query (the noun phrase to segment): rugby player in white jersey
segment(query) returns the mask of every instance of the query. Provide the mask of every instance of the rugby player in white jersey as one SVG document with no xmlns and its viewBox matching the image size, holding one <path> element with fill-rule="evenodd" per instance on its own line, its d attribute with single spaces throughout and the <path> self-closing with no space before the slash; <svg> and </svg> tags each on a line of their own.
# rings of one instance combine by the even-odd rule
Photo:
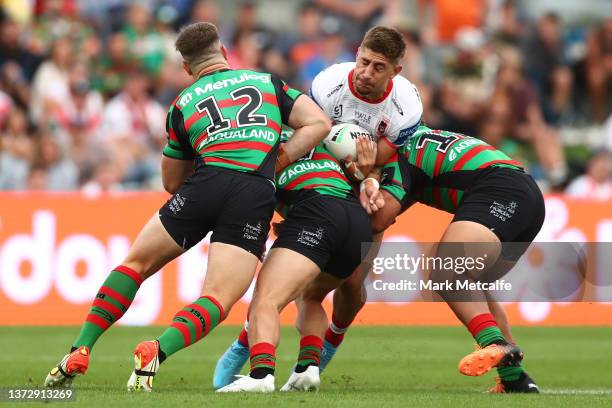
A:
<svg viewBox="0 0 612 408">
<path fill-rule="evenodd" d="M 356 163 L 348 162 L 347 167 L 357 180 L 361 180 L 361 202 L 370 214 L 385 204 L 377 193 L 379 170 L 391 157 L 416 131 L 421 121 L 423 107 L 417 88 L 405 78 L 398 75 L 403 68 L 399 64 L 405 51 L 405 44 L 401 34 L 397 30 L 382 26 L 375 26 L 367 32 L 358 50 L 356 61 L 332 65 L 317 75 L 311 84 L 310 95 L 335 123 L 355 123 L 371 133 L 377 141 L 376 163 L 358 157 Z M 296 301 L 298 308 L 297 328 L 301 332 L 325 331 L 322 353 L 319 366 L 321 372 L 336 352 L 348 328 L 366 301 L 364 281 L 371 268 L 370 263 L 366 261 L 334 292 L 332 322 L 328 325 L 325 314 L 320 313 L 320 303 L 332 288 L 310 285 Z M 213 387 L 217 389 L 230 383 L 248 359 L 249 353 L 247 332 L 244 328 L 239 337 L 228 349 L 217 363 L 213 379 Z M 507 339 L 511 338 L 503 310 L 498 304 L 491 308 Z M 308 382 L 307 378 L 300 377 L 307 374 L 293 372 L 284 389 L 292 390 L 291 384 Z M 375 243 L 382 241 L 382 233 L 374 236 Z"/>
</svg>

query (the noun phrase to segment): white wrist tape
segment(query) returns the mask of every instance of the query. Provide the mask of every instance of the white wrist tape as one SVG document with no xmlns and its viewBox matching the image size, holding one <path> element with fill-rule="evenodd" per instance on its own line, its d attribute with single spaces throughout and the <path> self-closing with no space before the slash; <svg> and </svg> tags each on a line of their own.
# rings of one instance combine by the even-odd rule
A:
<svg viewBox="0 0 612 408">
<path fill-rule="evenodd" d="M 355 170 L 353 174 L 354 177 L 358 180 L 364 180 L 365 176 L 363 174 L 355 164 Z"/>
<path fill-rule="evenodd" d="M 370 177 L 371 178 L 367 178 L 361 182 L 360 187 L 360 191 L 364 191 L 366 187 L 366 182 L 369 180 L 371 180 L 377 190 L 380 186 L 378 181 L 374 178 Z"/>
</svg>

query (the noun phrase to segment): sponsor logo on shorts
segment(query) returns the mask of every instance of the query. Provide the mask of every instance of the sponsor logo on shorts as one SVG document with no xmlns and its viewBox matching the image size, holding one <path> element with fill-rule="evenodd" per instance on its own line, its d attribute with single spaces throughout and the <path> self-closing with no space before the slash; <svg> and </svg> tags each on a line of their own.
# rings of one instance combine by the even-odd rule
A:
<svg viewBox="0 0 612 408">
<path fill-rule="evenodd" d="M 177 193 L 171 200 L 169 205 L 169 209 L 173 212 L 174 215 L 178 214 L 182 209 L 186 201 L 186 198 Z"/>
<path fill-rule="evenodd" d="M 247 223 L 243 229 L 243 238 L 250 240 L 258 240 L 263 230 L 263 228 L 261 222 L 259 222 L 254 226 Z"/>
<path fill-rule="evenodd" d="M 511 218 L 512 218 L 518 207 L 517 203 L 513 201 L 508 204 L 507 205 L 496 201 L 492 201 L 494 202 L 490 206 L 490 214 L 499 219 L 505 222 Z"/>
<path fill-rule="evenodd" d="M 301 231 L 298 237 L 297 242 L 307 246 L 314 247 L 319 245 L 324 233 L 324 229 L 319 227 L 316 231 L 312 232 L 305 229 Z"/>
</svg>

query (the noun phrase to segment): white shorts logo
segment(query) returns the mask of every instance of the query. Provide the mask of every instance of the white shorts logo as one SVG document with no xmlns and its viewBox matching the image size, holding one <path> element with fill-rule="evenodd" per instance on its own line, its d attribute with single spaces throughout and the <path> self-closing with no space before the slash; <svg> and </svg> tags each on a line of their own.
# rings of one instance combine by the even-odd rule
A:
<svg viewBox="0 0 612 408">
<path fill-rule="evenodd" d="M 262 232 L 262 226 L 261 222 L 258 222 L 256 226 L 253 226 L 247 223 L 244 228 L 243 231 L 243 238 L 250 240 L 258 240 Z"/>
<path fill-rule="evenodd" d="M 507 205 L 494 201 L 490 208 L 490 214 L 496 217 L 505 222 L 513 216 L 516 211 L 518 207 L 517 203 L 513 201 Z"/>
<path fill-rule="evenodd" d="M 312 247 L 319 245 L 324 233 L 324 228 L 319 228 L 314 232 L 308 231 L 304 229 L 301 231 L 296 242 Z"/>
</svg>

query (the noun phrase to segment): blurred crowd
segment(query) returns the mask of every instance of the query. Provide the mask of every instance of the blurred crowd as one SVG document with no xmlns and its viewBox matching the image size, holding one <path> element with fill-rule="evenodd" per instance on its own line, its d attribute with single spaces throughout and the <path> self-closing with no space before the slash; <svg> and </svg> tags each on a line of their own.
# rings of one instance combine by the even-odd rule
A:
<svg viewBox="0 0 612 408">
<path fill-rule="evenodd" d="M 374 24 L 394 25 L 404 34 L 408 45 L 401 73 L 418 86 L 424 105 L 424 121 L 431 127 L 457 131 L 481 138 L 526 164 L 543 188 L 583 197 L 612 200 L 612 15 L 602 15 L 598 21 L 570 28 L 554 11 L 529 19 L 517 0 L 413 0 L 413 12 L 407 13 L 402 0 L 326 0 L 296 1 L 290 28 L 276 28 L 275 16 L 262 19 L 261 2 L 238 2 L 232 17 L 220 19 L 220 4 L 213 0 L 9 0 L 0 2 L 0 190 L 25 190 L 82 191 L 93 194 L 105 191 L 160 189 L 159 162 L 165 139 L 165 112 L 170 103 L 190 81 L 172 44 L 179 27 L 191 22 L 208 21 L 217 24 L 228 49 L 230 66 L 274 72 L 299 89 L 307 90 L 316 73 L 336 62 L 352 61 L 363 33 Z M 578 143 L 564 144 L 564 129 L 578 129 Z M 595 136 L 581 144 L 580 129 L 596 129 Z"/>
</svg>

